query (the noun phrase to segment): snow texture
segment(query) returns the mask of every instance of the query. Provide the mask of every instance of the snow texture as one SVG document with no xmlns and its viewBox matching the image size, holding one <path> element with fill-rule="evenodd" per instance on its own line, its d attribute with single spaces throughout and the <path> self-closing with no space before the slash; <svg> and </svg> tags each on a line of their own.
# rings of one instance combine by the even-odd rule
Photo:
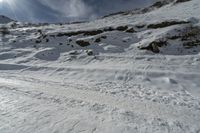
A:
<svg viewBox="0 0 200 133">
<path fill-rule="evenodd" d="M 192 0 L 178 3 L 172 2 L 158 8 L 149 7 L 150 11 L 135 10 L 117 14 L 93 21 L 84 23 L 60 24 L 33 24 L 17 22 L 10 22 L 2 25 L 0 43 L 0 133 L 77 133 L 81 132 L 90 133 L 182 133 L 200 133 L 200 127 L 200 27 L 200 0 Z"/>
</svg>

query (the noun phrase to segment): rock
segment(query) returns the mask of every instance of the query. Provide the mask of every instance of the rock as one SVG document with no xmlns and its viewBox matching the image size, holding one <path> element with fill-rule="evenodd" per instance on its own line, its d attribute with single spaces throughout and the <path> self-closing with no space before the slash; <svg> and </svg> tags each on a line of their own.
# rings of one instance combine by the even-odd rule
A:
<svg viewBox="0 0 200 133">
<path fill-rule="evenodd" d="M 101 40 L 102 39 L 98 38 L 94 41 L 97 43 L 101 42 Z"/>
<path fill-rule="evenodd" d="M 124 31 L 128 29 L 128 26 L 120 26 L 115 29 L 119 31 Z"/>
<path fill-rule="evenodd" d="M 92 50 L 88 50 L 86 51 L 87 55 L 92 56 L 94 54 Z"/>
<path fill-rule="evenodd" d="M 182 24 L 186 24 L 190 22 L 182 21 L 166 21 L 164 22 L 163 22 L 155 24 L 151 24 L 147 26 L 147 28 L 154 29 L 168 27 L 174 25 Z"/>
<path fill-rule="evenodd" d="M 160 52 L 159 47 L 161 47 L 168 44 L 167 43 L 166 41 L 153 41 L 153 42 L 148 45 L 149 46 L 143 47 L 138 47 L 142 50 L 149 50 L 155 53 L 159 53 Z"/>
<path fill-rule="evenodd" d="M 179 3 L 191 1 L 192 0 L 176 0 L 175 4 L 176 3 Z"/>
<path fill-rule="evenodd" d="M 70 55 L 77 55 L 79 53 L 77 51 L 73 50 L 74 51 L 70 51 L 69 54 Z"/>
<path fill-rule="evenodd" d="M 134 28 L 129 28 L 131 29 L 126 30 L 126 32 L 130 33 L 134 33 L 135 32 Z"/>
<path fill-rule="evenodd" d="M 82 40 L 77 40 L 76 42 L 79 46 L 84 47 L 89 46 L 91 44 L 89 42 Z"/>
<path fill-rule="evenodd" d="M 41 40 L 36 40 L 35 43 L 41 43 Z"/>
</svg>

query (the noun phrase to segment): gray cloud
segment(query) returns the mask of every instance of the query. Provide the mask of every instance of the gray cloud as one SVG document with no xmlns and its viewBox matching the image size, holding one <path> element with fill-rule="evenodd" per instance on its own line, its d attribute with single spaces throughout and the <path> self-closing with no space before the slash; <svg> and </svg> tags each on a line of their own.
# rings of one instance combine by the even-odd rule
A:
<svg viewBox="0 0 200 133">
<path fill-rule="evenodd" d="M 60 13 L 69 17 L 77 17 L 84 16 L 90 13 L 91 13 L 92 9 L 88 6 L 81 0 L 61 0 L 57 1 L 53 0 L 41 0 L 41 4 L 42 3 L 48 6 L 54 10 L 59 11 Z"/>
</svg>

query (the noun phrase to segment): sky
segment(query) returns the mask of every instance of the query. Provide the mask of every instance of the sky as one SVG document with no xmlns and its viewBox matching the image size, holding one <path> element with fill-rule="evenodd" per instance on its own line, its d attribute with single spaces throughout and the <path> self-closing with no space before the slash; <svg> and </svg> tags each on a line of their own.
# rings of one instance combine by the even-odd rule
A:
<svg viewBox="0 0 200 133">
<path fill-rule="evenodd" d="M 73 21 L 92 20 L 99 17 L 115 12 L 133 9 L 135 8 L 139 8 L 150 4 L 152 0 L 0 0 L 0 15 L 5 15 L 12 18 L 13 19 L 21 21 L 32 22 L 53 22 L 51 23 L 60 22 L 69 22 Z"/>
</svg>

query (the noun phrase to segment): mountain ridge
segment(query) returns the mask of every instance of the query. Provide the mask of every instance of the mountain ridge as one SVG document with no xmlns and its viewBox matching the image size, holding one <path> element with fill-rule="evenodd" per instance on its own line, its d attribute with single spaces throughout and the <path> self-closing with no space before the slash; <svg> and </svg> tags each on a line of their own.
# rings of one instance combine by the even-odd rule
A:
<svg viewBox="0 0 200 133">
<path fill-rule="evenodd" d="M 13 21 L 15 21 L 11 19 L 6 16 L 2 15 L 0 15 L 0 24 L 5 24 Z"/>
</svg>

